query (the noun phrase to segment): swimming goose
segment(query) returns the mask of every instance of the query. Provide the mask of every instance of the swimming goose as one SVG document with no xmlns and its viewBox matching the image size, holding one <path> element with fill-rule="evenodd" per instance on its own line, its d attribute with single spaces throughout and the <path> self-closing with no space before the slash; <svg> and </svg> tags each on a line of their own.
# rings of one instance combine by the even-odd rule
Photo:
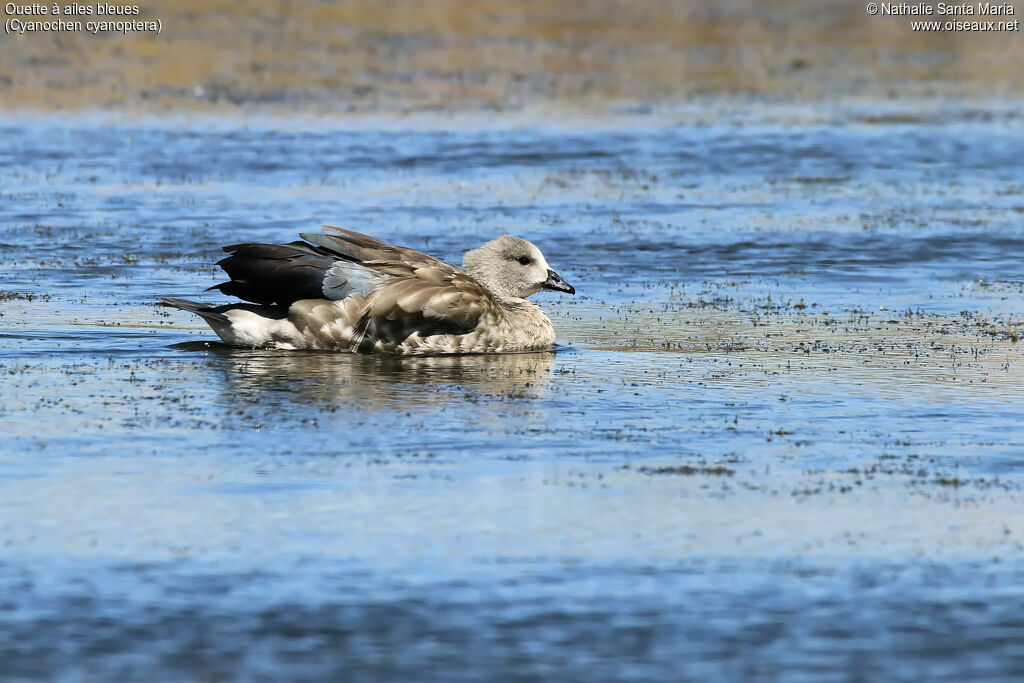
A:
<svg viewBox="0 0 1024 683">
<path fill-rule="evenodd" d="M 554 326 L 539 306 L 525 299 L 544 288 L 574 294 L 576 290 L 549 267 L 542 253 L 533 243 L 507 234 L 466 253 L 462 268 L 409 248 L 392 245 L 347 229 L 324 225 L 325 234 L 300 233 L 304 240 L 282 245 L 246 243 L 223 247 L 230 254 L 218 263 L 231 279 L 210 288 L 252 303 L 215 306 L 173 298 L 162 298 L 164 304 L 200 315 L 227 345 L 287 349 L 323 349 L 366 353 L 425 354 L 512 352 L 551 348 L 555 339 Z"/>
</svg>

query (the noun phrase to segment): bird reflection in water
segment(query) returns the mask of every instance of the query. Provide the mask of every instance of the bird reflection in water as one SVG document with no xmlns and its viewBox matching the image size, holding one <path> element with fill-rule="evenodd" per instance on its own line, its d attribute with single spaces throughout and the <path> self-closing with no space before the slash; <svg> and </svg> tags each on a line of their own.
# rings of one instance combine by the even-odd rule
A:
<svg viewBox="0 0 1024 683">
<path fill-rule="evenodd" d="M 207 354 L 214 365 L 223 371 L 233 399 L 247 403 L 301 403 L 324 409 L 344 407 L 367 410 L 442 406 L 455 397 L 467 401 L 541 398 L 548 394 L 556 353 L 551 351 L 525 353 L 448 355 L 426 357 L 349 354 L 309 351 L 282 352 L 278 350 L 240 349 L 216 343 L 188 342 L 174 345 L 176 349 Z"/>
</svg>

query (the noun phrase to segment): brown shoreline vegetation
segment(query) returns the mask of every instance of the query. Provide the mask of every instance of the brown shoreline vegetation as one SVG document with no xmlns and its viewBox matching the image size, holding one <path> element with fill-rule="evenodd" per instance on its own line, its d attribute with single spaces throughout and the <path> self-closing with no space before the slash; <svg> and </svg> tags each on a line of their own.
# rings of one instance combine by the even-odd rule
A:
<svg viewBox="0 0 1024 683">
<path fill-rule="evenodd" d="M 522 109 L 533 106 L 600 108 L 616 102 L 670 103 L 701 96 L 753 97 L 771 100 L 813 100 L 852 97 L 914 99 L 938 97 L 1020 97 L 1024 90 L 1024 41 L 1020 33 L 912 32 L 909 17 L 869 16 L 862 2 L 723 0 L 719 2 L 647 0 L 370 0 L 240 3 L 223 0 L 140 0 L 138 20 L 162 20 L 161 35 L 72 32 L 0 35 L 0 107 L 39 109 L 110 109 L 142 111 L 244 109 L 323 112 L 385 112 Z"/>
</svg>

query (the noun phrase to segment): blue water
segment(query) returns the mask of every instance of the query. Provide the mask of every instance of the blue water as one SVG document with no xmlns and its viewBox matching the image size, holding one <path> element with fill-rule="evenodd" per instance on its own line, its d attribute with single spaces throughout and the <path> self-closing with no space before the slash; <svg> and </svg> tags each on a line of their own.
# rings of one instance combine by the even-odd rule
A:
<svg viewBox="0 0 1024 683">
<path fill-rule="evenodd" d="M 868 106 L 824 113 L 759 105 L 695 117 L 683 111 L 583 121 L 440 116 L 393 120 L 119 117 L 91 114 L 0 119 L 0 595 L 0 666 L 6 679 L 140 679 L 366 677 L 451 680 L 510 678 L 607 679 L 1010 680 L 1024 670 L 1024 397 L 1024 258 L 1024 126 L 1011 114 L 987 117 L 951 103 L 911 123 Z M 462 252 L 507 231 L 532 239 L 579 295 L 538 295 L 560 334 L 556 353 L 412 359 L 225 349 L 197 318 L 153 305 L 159 295 L 212 300 L 221 246 L 242 241 L 289 241 L 325 222 L 341 225 L 459 262 Z"/>
</svg>

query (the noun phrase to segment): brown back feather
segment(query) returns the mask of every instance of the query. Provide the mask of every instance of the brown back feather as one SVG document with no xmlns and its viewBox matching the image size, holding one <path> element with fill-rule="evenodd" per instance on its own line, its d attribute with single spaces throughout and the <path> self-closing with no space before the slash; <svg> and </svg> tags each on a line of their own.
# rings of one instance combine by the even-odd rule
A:
<svg viewBox="0 0 1024 683">
<path fill-rule="evenodd" d="M 371 351 L 377 342 L 397 345 L 416 332 L 422 337 L 439 334 L 464 334 L 473 330 L 487 311 L 500 315 L 500 309 L 490 292 L 460 268 L 442 260 L 410 248 L 392 245 L 354 231 L 330 226 L 324 226 L 331 234 L 303 234 L 302 237 L 326 251 L 391 277 L 367 295 L 351 341 L 353 347 L 365 352 Z"/>
</svg>

